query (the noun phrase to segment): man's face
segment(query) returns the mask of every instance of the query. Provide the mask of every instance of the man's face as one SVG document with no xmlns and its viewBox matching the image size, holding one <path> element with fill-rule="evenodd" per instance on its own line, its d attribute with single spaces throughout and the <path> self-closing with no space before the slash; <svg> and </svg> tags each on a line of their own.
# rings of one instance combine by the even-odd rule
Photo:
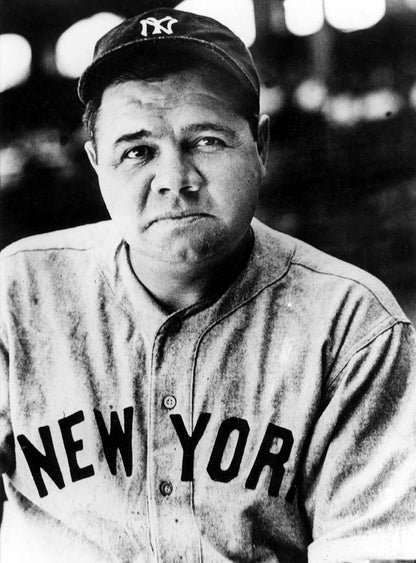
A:
<svg viewBox="0 0 416 563">
<path fill-rule="evenodd" d="M 108 87 L 104 92 L 96 126 L 96 144 L 86 143 L 86 150 L 99 179 L 100 188 L 109 213 L 133 251 L 167 262 L 199 262 L 233 252 L 247 233 L 254 211 L 261 182 L 265 172 L 264 166 L 267 148 L 267 119 L 261 120 L 258 145 L 254 140 L 247 121 L 242 117 L 235 114 L 226 93 L 208 82 L 201 72 L 183 71 L 156 82 L 130 81 Z"/>
</svg>

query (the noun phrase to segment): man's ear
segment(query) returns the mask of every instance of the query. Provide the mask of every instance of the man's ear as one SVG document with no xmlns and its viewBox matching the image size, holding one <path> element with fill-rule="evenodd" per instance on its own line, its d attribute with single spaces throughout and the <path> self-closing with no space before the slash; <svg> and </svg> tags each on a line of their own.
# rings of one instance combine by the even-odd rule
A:
<svg viewBox="0 0 416 563">
<path fill-rule="evenodd" d="M 97 173 L 98 160 L 97 157 L 96 148 L 93 142 L 94 141 L 88 140 L 84 145 L 85 150 L 87 154 L 89 160 L 92 166 L 96 173 Z"/>
<path fill-rule="evenodd" d="M 264 114 L 259 117 L 257 136 L 257 149 L 264 168 L 266 165 L 267 157 L 269 148 L 270 138 L 270 120 L 268 115 Z"/>
</svg>

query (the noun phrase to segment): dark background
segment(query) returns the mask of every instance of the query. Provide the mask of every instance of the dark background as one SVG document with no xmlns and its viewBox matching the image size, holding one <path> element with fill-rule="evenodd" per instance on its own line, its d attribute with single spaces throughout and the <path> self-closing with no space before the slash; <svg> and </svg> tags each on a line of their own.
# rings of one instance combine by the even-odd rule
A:
<svg viewBox="0 0 416 563">
<path fill-rule="evenodd" d="M 272 117 L 272 141 L 267 182 L 263 190 L 257 216 L 270 225 L 294 235 L 330 253 L 360 266 L 381 278 L 393 291 L 412 320 L 416 321 L 416 103 L 411 97 L 416 85 L 416 0 L 389 0 L 386 15 L 378 24 L 366 30 L 346 34 L 327 25 L 316 34 L 306 37 L 293 36 L 284 25 L 283 3 L 279 0 L 255 0 L 257 37 L 251 49 L 268 92 L 277 95 L 276 103 L 264 102 Z M 155 6 L 176 6 L 176 1 L 124 0 L 1 0 L 0 33 L 18 33 L 28 40 L 32 48 L 32 69 L 27 81 L 0 94 L 1 126 L 0 247 L 24 236 L 99 220 L 107 217 L 95 177 L 83 153 L 84 134 L 81 125 L 82 107 L 76 97 L 76 80 L 59 76 L 54 61 L 55 44 L 60 35 L 76 21 L 102 11 L 128 17 Z M 297 102 L 298 87 L 304 83 L 307 103 L 315 97 L 304 81 L 313 78 L 326 88 L 323 105 L 308 110 Z M 372 95 L 387 91 L 400 99 L 400 107 L 393 111 L 387 110 L 374 119 L 367 118 L 363 109 L 378 111 L 379 105 Z M 11 151 L 21 163 L 14 168 L 9 165 Z M 347 117 L 352 107 L 359 108 L 359 116 Z"/>
</svg>

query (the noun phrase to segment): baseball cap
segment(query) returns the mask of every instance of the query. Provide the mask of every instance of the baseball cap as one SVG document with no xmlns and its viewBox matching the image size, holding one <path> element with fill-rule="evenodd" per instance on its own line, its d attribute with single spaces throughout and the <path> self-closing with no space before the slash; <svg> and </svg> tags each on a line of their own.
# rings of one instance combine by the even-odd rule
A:
<svg viewBox="0 0 416 563">
<path fill-rule="evenodd" d="M 78 85 L 78 94 L 81 101 L 85 104 L 91 99 L 95 92 L 101 88 L 102 78 L 113 72 L 119 62 L 139 60 L 149 63 L 156 54 L 163 54 L 167 57 L 183 53 L 191 57 L 199 56 L 206 62 L 211 62 L 224 69 L 253 100 L 258 106 L 259 92 L 259 78 L 251 54 L 244 44 L 231 30 L 214 19 L 188 12 L 167 8 L 158 8 L 125 20 L 102 37 L 96 44 L 92 63 L 88 66 L 81 76 Z"/>
</svg>

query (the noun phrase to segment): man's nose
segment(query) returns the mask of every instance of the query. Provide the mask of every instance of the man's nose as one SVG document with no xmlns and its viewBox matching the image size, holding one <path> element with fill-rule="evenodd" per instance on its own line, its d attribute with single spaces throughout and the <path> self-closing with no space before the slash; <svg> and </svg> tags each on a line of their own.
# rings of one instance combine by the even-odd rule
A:
<svg viewBox="0 0 416 563">
<path fill-rule="evenodd" d="M 191 155 L 187 154 L 183 150 L 174 148 L 160 152 L 158 157 L 154 174 L 151 184 L 152 191 L 161 195 L 166 195 L 170 193 L 177 195 L 185 195 L 199 192 L 203 183 L 203 178 L 192 161 Z"/>
</svg>

